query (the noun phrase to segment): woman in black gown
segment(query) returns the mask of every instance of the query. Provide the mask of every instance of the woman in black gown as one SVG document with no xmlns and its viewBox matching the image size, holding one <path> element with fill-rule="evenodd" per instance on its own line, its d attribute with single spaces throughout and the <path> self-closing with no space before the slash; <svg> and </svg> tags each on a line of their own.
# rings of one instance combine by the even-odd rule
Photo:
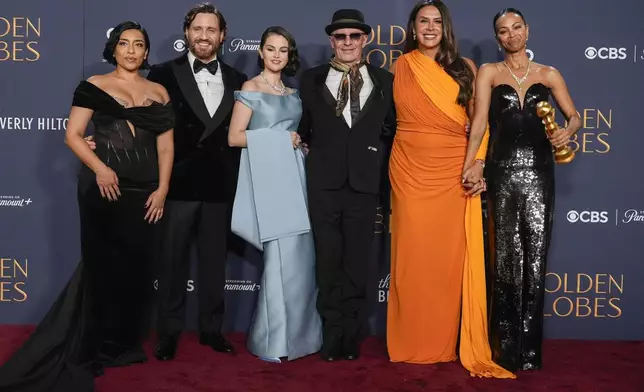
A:
<svg viewBox="0 0 644 392">
<path fill-rule="evenodd" d="M 173 114 L 166 89 L 139 76 L 139 70 L 147 66 L 149 39 L 145 30 L 135 22 L 124 22 L 113 29 L 105 48 L 104 58 L 117 68 L 109 74 L 94 76 L 80 83 L 75 91 L 66 134 L 66 142 L 83 163 L 78 184 L 78 200 L 80 215 L 82 260 L 67 285 L 30 338 L 0 369 L 0 390 L 10 392 L 85 392 L 94 390 L 94 376 L 102 374 L 103 367 L 125 365 L 143 362 L 147 359 L 141 347 L 148 330 L 150 302 L 153 293 L 152 276 L 152 263 L 156 246 L 156 223 L 161 219 L 170 177 L 173 155 Z M 82 137 L 90 120 L 94 123 L 96 150 L 92 151 Z"/>
<path fill-rule="evenodd" d="M 493 22 L 497 41 L 504 54 L 504 62 L 482 65 L 477 76 L 475 110 L 467 156 L 473 158 L 481 141 L 489 114 L 490 135 L 486 170 L 490 248 L 490 308 L 489 337 L 494 361 L 510 371 L 540 369 L 542 362 L 541 352 L 543 329 L 544 285 L 554 209 L 554 163 L 553 147 L 565 146 L 580 127 L 581 121 L 561 75 L 555 68 L 531 62 L 526 52 L 529 28 L 520 12 L 515 9 L 505 9 L 496 15 Z M 537 104 L 541 101 L 549 101 L 551 93 L 568 121 L 568 125 L 548 139 L 542 119 L 537 116 Z M 467 165 L 464 174 L 464 182 L 474 184 L 482 177 L 481 165 Z"/>
</svg>

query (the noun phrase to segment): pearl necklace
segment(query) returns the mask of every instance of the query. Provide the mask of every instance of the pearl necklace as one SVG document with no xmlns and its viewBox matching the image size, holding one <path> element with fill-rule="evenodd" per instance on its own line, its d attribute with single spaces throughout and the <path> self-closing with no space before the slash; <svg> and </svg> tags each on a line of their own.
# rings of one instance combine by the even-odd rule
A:
<svg viewBox="0 0 644 392">
<path fill-rule="evenodd" d="M 513 73 L 511 69 L 505 61 L 503 61 L 504 64 L 516 82 L 518 86 L 518 90 L 521 92 L 523 90 L 522 85 L 525 81 L 527 78 L 529 74 L 531 63 L 531 61 L 528 62 L 527 69 L 525 75 L 520 79 Z"/>
<path fill-rule="evenodd" d="M 272 88 L 276 91 L 280 93 L 280 95 L 284 95 L 285 91 L 286 91 L 286 87 L 283 82 L 280 79 L 281 87 L 279 87 L 270 83 L 262 71 L 260 74 L 263 80 Z"/>
</svg>

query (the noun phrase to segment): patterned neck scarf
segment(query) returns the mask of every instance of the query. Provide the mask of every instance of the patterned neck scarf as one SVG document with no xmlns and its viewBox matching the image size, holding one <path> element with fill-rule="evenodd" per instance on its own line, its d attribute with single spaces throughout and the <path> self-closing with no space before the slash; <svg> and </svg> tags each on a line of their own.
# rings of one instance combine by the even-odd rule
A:
<svg viewBox="0 0 644 392">
<path fill-rule="evenodd" d="M 330 61 L 330 66 L 334 69 L 342 73 L 339 89 L 337 96 L 338 96 L 336 108 L 336 116 L 340 117 L 347 103 L 349 88 L 349 79 L 351 84 L 350 95 L 350 100 L 354 102 L 359 102 L 359 96 L 363 83 L 363 79 L 359 70 L 361 66 L 365 64 L 365 58 L 361 59 L 357 64 L 350 66 L 340 62 L 334 57 Z"/>
</svg>

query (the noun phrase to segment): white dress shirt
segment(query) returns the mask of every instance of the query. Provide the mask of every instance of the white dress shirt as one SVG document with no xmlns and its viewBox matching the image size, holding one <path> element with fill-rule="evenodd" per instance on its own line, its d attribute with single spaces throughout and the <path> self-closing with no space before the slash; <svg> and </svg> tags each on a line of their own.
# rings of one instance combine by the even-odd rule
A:
<svg viewBox="0 0 644 392">
<path fill-rule="evenodd" d="M 359 95 L 360 110 L 362 109 L 373 88 L 373 84 L 368 73 L 366 66 L 360 66 L 360 72 L 363 79 L 363 85 Z M 336 100 L 337 102 L 342 73 L 331 67 L 327 75 L 326 84 Z M 352 122 L 350 110 L 350 92 L 352 87 L 349 79 L 349 97 L 342 113 L 345 120 L 349 127 L 352 127 Z"/>
<path fill-rule="evenodd" d="M 194 73 L 194 64 L 196 57 L 190 52 L 188 52 L 188 60 L 199 90 L 210 115 L 212 117 L 221 103 L 224 93 L 225 88 L 224 87 L 221 69 L 221 64 L 219 64 L 216 74 L 212 75 L 206 68 L 202 68 L 198 73 Z M 217 61 L 216 57 L 213 61 Z"/>
</svg>

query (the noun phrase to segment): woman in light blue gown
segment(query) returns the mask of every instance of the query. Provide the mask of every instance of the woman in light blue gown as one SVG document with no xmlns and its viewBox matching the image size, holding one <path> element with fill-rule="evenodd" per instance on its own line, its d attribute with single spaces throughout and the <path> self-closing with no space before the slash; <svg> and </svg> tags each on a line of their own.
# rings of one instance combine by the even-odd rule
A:
<svg viewBox="0 0 644 392">
<path fill-rule="evenodd" d="M 294 75 L 299 65 L 296 44 L 291 34 L 281 27 L 270 27 L 262 34 L 258 62 L 262 70 L 261 74 L 243 84 L 242 90 L 235 92 L 236 103 L 233 110 L 228 137 L 230 146 L 242 147 L 238 185 L 233 208 L 232 231 L 263 252 L 264 266 L 257 305 L 248 338 L 247 348 L 255 355 L 267 361 L 278 362 L 285 357 L 291 360 L 318 352 L 322 344 L 321 323 L 316 307 L 316 289 L 314 247 L 306 201 L 305 158 L 300 139 L 296 132 L 302 113 L 301 101 L 297 91 L 286 87 L 281 80 L 281 74 Z"/>
</svg>

